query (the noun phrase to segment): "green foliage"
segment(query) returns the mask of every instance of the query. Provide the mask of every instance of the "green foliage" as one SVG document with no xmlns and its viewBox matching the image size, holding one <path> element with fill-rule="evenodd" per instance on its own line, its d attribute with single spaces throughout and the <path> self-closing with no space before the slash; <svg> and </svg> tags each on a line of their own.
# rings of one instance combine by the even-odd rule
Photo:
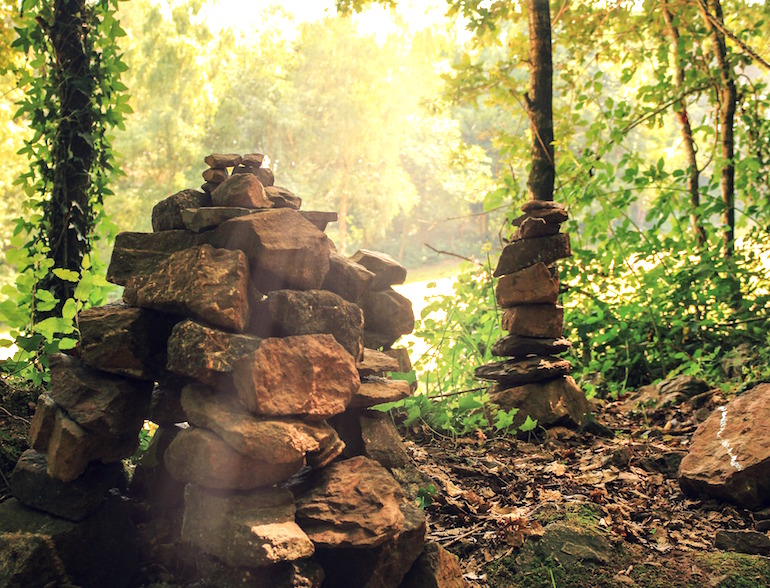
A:
<svg viewBox="0 0 770 588">
<path fill-rule="evenodd" d="M 437 489 L 434 484 L 430 484 L 425 487 L 420 487 L 417 492 L 417 501 L 419 508 L 424 509 L 432 504 L 433 500 L 437 493 Z"/>
</svg>

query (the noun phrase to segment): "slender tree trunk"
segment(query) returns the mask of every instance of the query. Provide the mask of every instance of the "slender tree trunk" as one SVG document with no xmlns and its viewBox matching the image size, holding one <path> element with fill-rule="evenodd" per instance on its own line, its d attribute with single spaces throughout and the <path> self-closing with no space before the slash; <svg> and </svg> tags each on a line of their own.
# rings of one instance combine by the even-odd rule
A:
<svg viewBox="0 0 770 588">
<path fill-rule="evenodd" d="M 527 183 L 530 197 L 537 200 L 553 200 L 555 174 L 553 141 L 554 137 L 552 103 L 552 78 L 553 74 L 551 36 L 550 6 L 548 0 L 527 0 L 529 13 L 530 89 L 526 99 L 532 137 L 531 158 L 531 168 Z"/>
<path fill-rule="evenodd" d="M 734 122 L 737 100 L 737 88 L 727 58 L 725 35 L 713 22 L 723 23 L 723 15 L 720 0 L 699 0 L 699 5 L 712 39 L 714 55 L 720 73 L 720 86 L 717 90 L 719 109 L 720 135 L 722 163 L 720 179 L 721 196 L 723 205 L 722 220 L 722 247 L 723 255 L 728 258 L 733 257 L 735 233 L 735 195 Z"/>
<path fill-rule="evenodd" d="M 698 210 L 700 204 L 699 181 L 699 170 L 697 164 L 696 148 L 686 106 L 684 100 L 680 100 L 674 106 L 675 111 L 680 128 L 688 167 L 687 180 L 687 185 L 690 196 L 691 209 L 690 218 L 693 233 L 696 239 L 697 244 L 701 247 L 706 244 L 706 234 Z M 663 13 L 671 43 L 670 60 L 677 91 L 681 93 L 684 87 L 684 69 L 679 50 L 680 36 L 670 11 L 668 0 L 663 0 Z"/>
<path fill-rule="evenodd" d="M 341 254 L 345 253 L 347 237 L 347 220 L 349 204 L 348 187 L 348 183 L 349 175 L 346 168 L 344 176 L 340 195 L 338 215 L 339 216 L 338 225 L 338 247 Z"/>
<path fill-rule="evenodd" d="M 93 226 L 93 214 L 90 198 L 90 173 L 94 158 L 94 150 L 91 140 L 94 122 L 91 101 L 95 85 L 90 69 L 87 10 L 86 0 L 54 0 L 54 19 L 48 31 L 55 60 L 55 65 L 51 74 L 58 91 L 59 113 L 50 113 L 58 119 L 52 150 L 53 179 L 50 200 L 45 203 L 43 211 L 46 243 L 51 249 L 49 256 L 55 263 L 54 267 L 77 271 L 81 270 L 83 257 L 90 251 L 90 238 Z M 59 279 L 50 273 L 41 283 L 41 287 L 52 291 L 60 300 L 59 307 L 51 312 L 58 313 L 64 301 L 73 295 L 76 284 Z"/>
</svg>

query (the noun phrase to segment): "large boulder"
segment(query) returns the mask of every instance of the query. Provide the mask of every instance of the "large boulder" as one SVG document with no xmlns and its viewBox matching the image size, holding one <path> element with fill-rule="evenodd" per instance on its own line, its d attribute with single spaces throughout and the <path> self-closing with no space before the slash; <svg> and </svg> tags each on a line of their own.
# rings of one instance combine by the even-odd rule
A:
<svg viewBox="0 0 770 588">
<path fill-rule="evenodd" d="M 278 463 L 297 463 L 308 453 L 318 453 L 337 445 L 337 433 L 327 423 L 312 423 L 297 419 L 269 419 L 257 417 L 247 411 L 244 405 L 233 395 L 220 393 L 200 385 L 192 384 L 185 387 L 182 393 L 182 405 L 191 424 L 212 430 L 235 450 L 253 459 Z M 338 448 L 340 453 L 344 445 Z"/>
<path fill-rule="evenodd" d="M 80 334 L 80 357 L 87 365 L 102 371 L 138 379 L 158 380 L 165 371 L 167 342 L 176 319 L 167 315 L 154 311 L 130 307 L 120 301 L 103 306 L 86 309 L 78 314 L 78 323 Z"/>
<path fill-rule="evenodd" d="M 175 253 L 159 264 L 156 270 L 149 274 L 130 278 L 124 291 L 124 299 L 131 305 L 197 319 L 212 325 L 239 332 L 244 330 L 250 318 L 250 279 L 248 263 L 243 253 L 203 245 Z"/>
<path fill-rule="evenodd" d="M 321 420 L 344 411 L 361 383 L 352 357 L 331 335 L 319 334 L 265 339 L 255 351 L 247 354 L 234 364 L 233 377 L 238 395 L 249 409 L 256 414 L 271 416 L 303 415 L 312 420 Z"/>
<path fill-rule="evenodd" d="M 287 489 L 272 488 L 241 494 L 225 494 L 209 491 L 189 483 L 185 491 L 185 510 L 181 534 L 182 539 L 200 547 L 204 551 L 215 556 L 232 566 L 242 566 L 257 567 L 301 559 L 312 555 L 314 551 L 313 543 L 294 520 L 295 508 L 293 496 Z"/>
<path fill-rule="evenodd" d="M 7 588 L 45 588 L 51 586 L 66 586 L 73 584 L 67 576 L 65 568 L 50 538 L 44 535 L 32 533 L 12 533 L 2 532 L 0 536 L 0 586 Z"/>
<path fill-rule="evenodd" d="M 247 174 L 234 174 L 222 182 L 211 194 L 211 198 L 213 206 L 230 207 L 237 207 L 253 209 L 264 208 L 272 208 L 273 204 L 266 194 L 264 186 L 255 175 Z"/>
<path fill-rule="evenodd" d="M 194 208 L 210 206 L 212 203 L 210 195 L 196 190 L 188 189 L 177 193 L 161 201 L 152 208 L 152 227 L 154 232 L 166 231 L 186 228 L 182 218 L 182 211 L 187 208 Z"/>
<path fill-rule="evenodd" d="M 176 324 L 168 341 L 168 354 L 167 367 L 170 372 L 214 386 L 232 387 L 232 374 L 235 363 L 249 353 L 257 349 L 261 343 L 261 339 L 250 335 L 231 333 L 202 325 L 190 319 Z"/>
<path fill-rule="evenodd" d="M 279 208 L 229 220 L 215 229 L 209 240 L 213 246 L 243 251 L 249 260 L 255 285 L 262 292 L 283 288 L 316 289 L 321 287 L 329 267 L 330 246 L 327 237 L 297 211 L 287 208 Z"/>
<path fill-rule="evenodd" d="M 762 383 L 737 397 L 726 405 L 719 407 L 698 428 L 691 441 L 688 454 L 681 462 L 678 473 L 679 483 L 684 493 L 692 497 L 715 498 L 753 509 L 757 509 L 770 504 L 770 432 L 766 424 L 770 418 L 770 384 Z"/>
<path fill-rule="evenodd" d="M 173 253 L 204 244 L 206 236 L 183 230 L 169 230 L 152 233 L 122 232 L 117 235 L 115 241 L 109 266 L 106 275 L 106 279 L 115 284 L 125 286 L 131 277 L 152 273 L 162 261 L 166 259 Z"/>
<path fill-rule="evenodd" d="M 169 446 L 164 455 L 165 465 L 171 475 L 177 480 L 215 489 L 244 490 L 270 486 L 288 479 L 302 468 L 304 461 L 301 457 L 294 462 L 275 463 L 251 458 L 235 450 L 223 440 L 211 431 L 201 428 L 193 428 L 179 432 Z"/>
<path fill-rule="evenodd" d="M 316 334 L 330 334 L 357 360 L 363 356 L 363 341 L 364 319 L 362 311 L 358 306 L 329 291 L 319 290 L 298 291 L 294 290 L 277 290 L 269 293 L 263 301 L 256 305 L 249 330 L 261 336 L 286 336 Z"/>
<path fill-rule="evenodd" d="M 376 547 L 395 537 L 403 529 L 405 520 L 401 508 L 406 500 L 403 490 L 388 472 L 376 462 L 362 455 L 343 461 L 334 463 L 323 470 L 315 486 L 306 494 L 297 499 L 297 521 L 317 547 Z"/>
</svg>

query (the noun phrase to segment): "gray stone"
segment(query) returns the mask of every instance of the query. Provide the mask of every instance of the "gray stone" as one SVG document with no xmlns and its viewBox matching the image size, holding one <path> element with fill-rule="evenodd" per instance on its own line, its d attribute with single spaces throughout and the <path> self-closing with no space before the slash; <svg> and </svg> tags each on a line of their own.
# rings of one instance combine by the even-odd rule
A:
<svg viewBox="0 0 770 588">
<path fill-rule="evenodd" d="M 44 535 L 31 533 L 5 533 L 0 533 L 0 586 L 7 588 L 42 588 L 73 585 L 71 581 L 67 576 L 64 566 L 50 537 Z"/>
<path fill-rule="evenodd" d="M 317 227 L 320 231 L 324 231 L 329 223 L 336 222 L 338 221 L 338 212 L 312 211 L 300 211 L 303 217 Z"/>
<path fill-rule="evenodd" d="M 362 266 L 354 262 L 346 257 L 335 252 L 330 252 L 329 269 L 323 283 L 323 289 L 328 290 L 337 294 L 346 300 L 357 303 L 370 286 L 374 278 L 374 274 Z"/>
<path fill-rule="evenodd" d="M 411 303 L 407 298 L 391 289 L 377 291 L 370 290 L 363 295 L 359 303 L 364 314 L 365 330 L 382 334 L 391 341 L 387 348 L 400 337 L 413 331 L 415 321 Z"/>
<path fill-rule="evenodd" d="M 753 555 L 761 555 L 766 557 L 770 555 L 770 538 L 767 534 L 753 530 L 736 530 L 720 529 L 716 531 L 715 542 L 715 547 L 722 550 L 731 551 Z"/>
<path fill-rule="evenodd" d="M 359 388 L 353 395 L 349 406 L 352 408 L 366 408 L 389 402 L 394 402 L 408 397 L 411 393 L 410 385 L 407 381 L 387 379 L 375 376 L 370 376 L 363 379 Z"/>
<path fill-rule="evenodd" d="M 496 404 L 502 409 L 508 411 L 514 408 L 518 408 L 512 426 L 517 429 L 525 420 L 527 416 L 537 420 L 540 427 L 564 426 L 572 428 L 576 428 L 585 422 L 590 409 L 584 393 L 579 388 L 571 376 L 563 376 L 549 381 L 526 384 L 502 390 L 494 388 L 490 393 L 490 401 Z"/>
<path fill-rule="evenodd" d="M 566 338 L 541 338 L 527 337 L 509 334 L 503 337 L 494 344 L 492 348 L 493 355 L 508 357 L 524 357 L 530 355 L 550 355 L 562 353 L 568 351 L 572 345 Z"/>
<path fill-rule="evenodd" d="M 215 228 L 230 219 L 255 213 L 254 209 L 239 207 L 232 207 L 213 206 L 202 208 L 187 208 L 182 211 L 182 219 L 185 228 L 196 233 Z"/>
<path fill-rule="evenodd" d="M 152 212 L 152 224 L 153 232 L 158 232 L 185 228 L 182 220 L 181 211 L 187 208 L 195 208 L 209 206 L 211 205 L 211 199 L 209 195 L 204 192 L 188 189 L 177 193 L 163 200 L 154 206 Z"/>
<path fill-rule="evenodd" d="M 470 588 L 468 584 L 463 577 L 457 557 L 446 550 L 438 543 L 431 542 L 426 544 L 423 551 L 401 584 L 401 588 Z"/>
<path fill-rule="evenodd" d="M 266 194 L 273 204 L 274 208 L 292 208 L 296 210 L 300 210 L 302 202 L 301 198 L 297 196 L 286 188 L 271 185 L 267 185 L 265 189 Z"/>
<path fill-rule="evenodd" d="M 571 363 L 566 360 L 560 360 L 556 358 L 535 356 L 523 359 L 511 359 L 482 366 L 475 368 L 475 377 L 479 379 L 496 382 L 502 386 L 518 385 L 546 380 L 568 374 L 571 370 Z"/>
</svg>

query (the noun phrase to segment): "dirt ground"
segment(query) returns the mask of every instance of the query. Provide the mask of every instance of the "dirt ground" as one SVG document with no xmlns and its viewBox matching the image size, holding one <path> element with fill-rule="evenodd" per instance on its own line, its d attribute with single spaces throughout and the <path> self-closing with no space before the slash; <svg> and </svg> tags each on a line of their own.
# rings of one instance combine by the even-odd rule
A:
<svg viewBox="0 0 770 588">
<path fill-rule="evenodd" d="M 689 500 L 680 492 L 675 473 L 695 429 L 711 408 L 725 401 L 717 391 L 705 398 L 664 408 L 644 408 L 645 396 L 637 395 L 597 406 L 598 423 L 581 432 L 558 429 L 523 440 L 510 437 L 488 437 L 480 433 L 468 438 L 448 439 L 416 426 L 406 432 L 406 446 L 418 468 L 433 479 L 435 488 L 426 487 L 423 494 L 429 519 L 429 536 L 459 557 L 464 576 L 474 588 L 499 587 L 645 587 L 734 587 L 757 588 L 770 585 L 770 558 L 723 551 L 714 546 L 719 529 L 754 529 L 764 532 L 769 528 L 770 511 L 757 513 L 713 501 Z M 26 447 L 29 423 L 38 391 L 13 389 L 0 381 L 0 502 L 8 496 L 7 479 L 19 453 Z"/>
</svg>

